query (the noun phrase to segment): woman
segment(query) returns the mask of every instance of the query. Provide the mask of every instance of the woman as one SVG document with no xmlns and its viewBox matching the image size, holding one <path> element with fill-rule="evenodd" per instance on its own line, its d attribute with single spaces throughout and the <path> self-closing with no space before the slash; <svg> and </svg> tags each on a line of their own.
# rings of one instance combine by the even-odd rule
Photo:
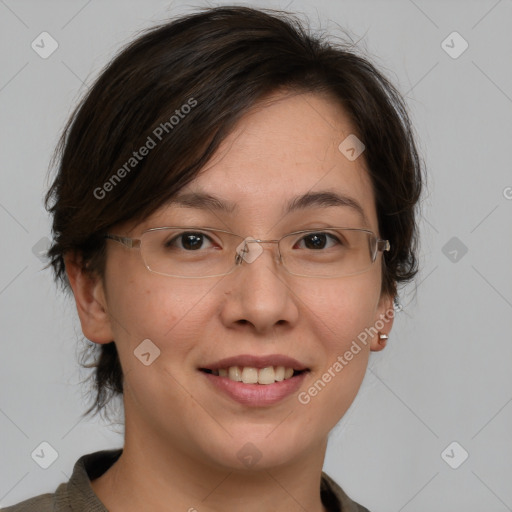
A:
<svg viewBox="0 0 512 512">
<path fill-rule="evenodd" d="M 290 15 L 238 7 L 210 8 L 149 30 L 125 49 L 107 66 L 69 121 L 58 148 L 59 170 L 46 200 L 53 217 L 54 242 L 49 252 L 57 280 L 73 292 L 84 335 L 100 349 L 95 369 L 96 401 L 86 413 L 104 411 L 111 397 L 122 395 L 124 406 L 125 448 L 84 455 L 77 461 L 71 479 L 54 493 L 35 497 L 5 510 L 234 511 L 365 511 L 322 471 L 328 436 L 353 402 L 365 374 L 370 351 L 383 350 L 391 329 L 398 284 L 411 280 L 416 273 L 416 210 L 421 190 L 422 171 L 404 104 L 393 86 L 365 58 L 310 34 Z"/>
</svg>

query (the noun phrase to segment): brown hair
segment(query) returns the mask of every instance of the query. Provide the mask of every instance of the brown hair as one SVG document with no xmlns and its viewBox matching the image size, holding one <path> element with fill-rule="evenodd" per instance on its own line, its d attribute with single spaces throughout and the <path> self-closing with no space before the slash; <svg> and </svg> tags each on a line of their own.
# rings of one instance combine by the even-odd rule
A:
<svg viewBox="0 0 512 512">
<path fill-rule="evenodd" d="M 364 157 L 374 190 L 380 236 L 390 241 L 391 251 L 384 254 L 382 292 L 396 297 L 397 284 L 411 281 L 417 271 L 417 237 L 416 210 L 422 187 L 422 168 L 405 105 L 395 87 L 365 58 L 357 54 L 352 45 L 329 42 L 324 35 L 312 35 L 296 17 L 287 13 L 236 6 L 225 6 L 205 9 L 149 29 L 118 54 L 106 67 L 72 114 L 57 146 L 53 162 L 58 161 L 58 172 L 46 196 L 46 207 L 53 216 L 53 242 L 48 252 L 56 281 L 69 291 L 63 256 L 69 251 L 81 254 L 83 270 L 103 276 L 106 231 L 117 223 L 142 220 L 153 213 L 195 177 L 245 112 L 263 97 L 279 89 L 301 92 L 326 93 L 339 101 L 366 147 Z M 101 411 L 111 398 L 123 393 L 123 375 L 114 341 L 108 344 L 90 346 L 101 352 L 98 361 L 85 367 L 95 367 L 95 401 L 85 414 Z"/>
</svg>

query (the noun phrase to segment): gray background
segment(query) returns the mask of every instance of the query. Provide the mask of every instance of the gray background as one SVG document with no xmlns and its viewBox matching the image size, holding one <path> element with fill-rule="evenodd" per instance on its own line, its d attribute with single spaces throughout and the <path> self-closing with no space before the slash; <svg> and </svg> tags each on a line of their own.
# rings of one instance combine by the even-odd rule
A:
<svg viewBox="0 0 512 512">
<path fill-rule="evenodd" d="M 421 272 L 416 285 L 401 291 L 402 310 L 398 315 L 386 350 L 371 356 L 369 369 L 357 400 L 331 435 L 324 469 L 355 499 L 375 512 L 512 511 L 512 335 L 512 174 L 511 169 L 512 121 L 512 4 L 511 0 L 451 1 L 402 0 L 392 1 L 286 1 L 259 2 L 258 6 L 284 8 L 305 13 L 314 25 L 336 32 L 338 24 L 351 32 L 406 96 L 430 176 L 421 219 Z M 0 77 L 1 149 L 0 226 L 1 230 L 0 303 L 2 346 L 0 389 L 0 507 L 43 492 L 53 492 L 59 483 L 69 478 L 75 460 L 85 453 L 122 446 L 122 431 L 97 420 L 79 421 L 86 404 L 77 359 L 82 346 L 77 340 L 81 332 L 73 304 L 55 289 L 49 270 L 41 271 L 43 263 L 34 253 L 49 235 L 49 220 L 42 206 L 49 157 L 70 110 L 102 67 L 139 29 L 206 3 L 155 1 L 28 1 L 0 0 L 1 73 Z M 60 46 L 48 59 L 42 59 L 30 46 L 42 31 L 48 31 Z M 59 457 L 48 469 L 41 469 L 30 455 L 44 440 L 54 447 Z M 457 59 L 448 55 L 441 43 L 455 30 L 470 44 Z M 462 460 L 459 446 L 440 455 L 454 440 L 470 454 L 466 462 L 453 469 Z M 446 42 L 452 53 L 461 51 L 461 40 L 451 37 Z"/>
</svg>

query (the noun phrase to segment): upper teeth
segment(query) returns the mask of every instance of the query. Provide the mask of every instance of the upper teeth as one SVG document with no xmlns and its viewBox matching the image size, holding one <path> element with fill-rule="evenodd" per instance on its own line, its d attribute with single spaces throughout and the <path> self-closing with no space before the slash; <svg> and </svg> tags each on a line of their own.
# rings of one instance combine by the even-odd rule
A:
<svg viewBox="0 0 512 512">
<path fill-rule="evenodd" d="M 283 366 L 272 367 L 272 366 L 259 369 L 252 367 L 244 367 L 232 366 L 232 367 L 213 370 L 213 374 L 223 377 L 227 377 L 232 380 L 249 384 L 270 384 L 291 378 L 294 372 L 294 368 L 286 368 Z"/>
</svg>

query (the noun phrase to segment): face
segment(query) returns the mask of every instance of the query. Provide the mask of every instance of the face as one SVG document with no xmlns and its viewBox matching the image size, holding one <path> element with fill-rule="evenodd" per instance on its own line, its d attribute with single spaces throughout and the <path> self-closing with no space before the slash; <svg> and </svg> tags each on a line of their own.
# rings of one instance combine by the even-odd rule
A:
<svg viewBox="0 0 512 512">
<path fill-rule="evenodd" d="M 125 377 L 124 394 L 127 429 L 151 441 L 212 465 L 225 468 L 243 467 L 243 455 L 253 449 L 261 457 L 258 468 L 290 463 L 325 446 L 328 434 L 353 402 L 364 376 L 370 350 L 378 350 L 377 336 L 360 335 L 380 321 L 380 332 L 389 333 L 393 319 L 381 320 L 392 307 L 392 298 L 381 295 L 381 252 L 370 270 L 354 276 L 323 279 L 287 274 L 276 258 L 276 244 L 261 244 L 263 251 L 253 262 L 240 265 L 229 276 L 187 279 L 159 275 L 146 270 L 138 251 L 109 240 L 104 286 L 99 282 L 93 292 L 106 314 L 91 315 L 78 307 L 85 335 L 100 343 L 115 339 Z M 353 130 L 342 109 L 327 97 L 310 94 L 275 95 L 245 116 L 203 171 L 179 194 L 208 194 L 233 207 L 231 211 L 202 204 L 170 204 L 139 224 L 118 226 L 110 232 L 136 238 L 147 228 L 176 225 L 212 227 L 259 239 L 278 239 L 291 231 L 338 226 L 368 229 L 379 235 L 374 196 L 362 156 L 350 162 L 337 147 Z M 278 356 L 293 358 L 297 363 L 283 362 L 283 366 L 299 365 L 308 369 L 294 378 L 275 384 L 228 384 L 229 393 L 213 381 L 222 379 L 201 370 L 223 359 L 240 356 Z M 288 212 L 285 207 L 296 197 L 326 192 L 348 197 L 362 207 L 311 202 Z M 143 364 L 134 353 L 143 340 L 149 340 L 150 364 Z M 266 388 L 260 400 L 243 395 L 242 386 Z M 283 397 L 271 387 L 286 389 Z M 160 352 L 154 360 L 156 346 Z"/>
</svg>

